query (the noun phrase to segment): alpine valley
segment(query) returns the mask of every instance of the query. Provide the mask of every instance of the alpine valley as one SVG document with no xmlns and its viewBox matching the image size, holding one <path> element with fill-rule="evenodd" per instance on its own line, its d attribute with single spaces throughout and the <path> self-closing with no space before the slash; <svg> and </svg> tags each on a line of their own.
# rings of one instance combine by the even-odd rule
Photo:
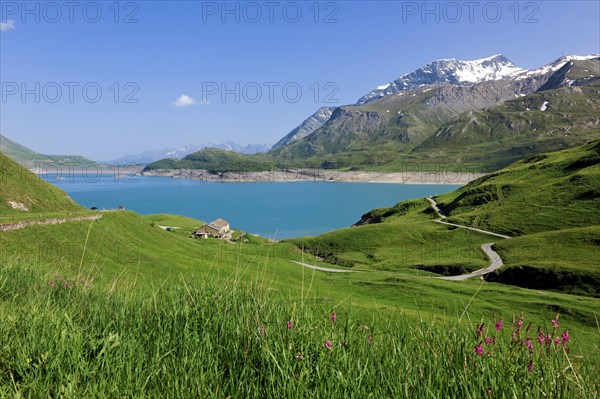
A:
<svg viewBox="0 0 600 399">
<path fill-rule="evenodd" d="M 157 169 L 201 169 L 217 172 L 230 171 L 232 163 L 243 170 L 268 170 L 274 168 L 317 168 L 347 170 L 370 170 L 384 172 L 402 171 L 409 164 L 419 164 L 424 169 L 448 168 L 457 171 L 489 172 L 508 165 L 517 160 L 543 152 L 559 150 L 584 144 L 597 137 L 600 130 L 600 55 L 564 56 L 540 68 L 529 70 L 519 68 L 501 54 L 471 62 L 452 59 L 435 61 L 376 88 L 362 97 L 354 104 L 335 108 L 322 107 L 277 142 L 269 152 L 258 154 L 240 155 L 212 148 L 188 155 L 181 160 L 169 159 L 148 164 L 144 172 L 150 174 Z"/>
</svg>

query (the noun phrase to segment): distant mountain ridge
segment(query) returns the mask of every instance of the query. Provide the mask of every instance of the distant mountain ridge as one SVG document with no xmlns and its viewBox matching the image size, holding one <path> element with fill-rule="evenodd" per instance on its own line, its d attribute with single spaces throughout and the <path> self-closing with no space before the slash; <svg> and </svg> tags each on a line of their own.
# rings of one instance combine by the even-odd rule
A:
<svg viewBox="0 0 600 399">
<path fill-rule="evenodd" d="M 207 148 L 217 148 L 242 154 L 250 154 L 263 153 L 268 151 L 272 148 L 270 144 L 251 144 L 243 146 L 231 141 L 218 144 L 210 143 L 195 145 L 190 145 L 175 147 L 171 147 L 158 150 L 148 150 L 138 154 L 125 156 L 113 161 L 116 163 L 128 163 L 145 164 L 157 161 L 163 159 L 181 159 L 191 154 Z"/>
</svg>

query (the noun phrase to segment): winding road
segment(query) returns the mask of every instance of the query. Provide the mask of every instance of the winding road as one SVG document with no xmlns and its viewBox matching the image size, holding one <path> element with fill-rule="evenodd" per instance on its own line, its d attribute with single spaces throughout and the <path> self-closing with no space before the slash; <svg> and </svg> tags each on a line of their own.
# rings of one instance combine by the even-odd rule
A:
<svg viewBox="0 0 600 399">
<path fill-rule="evenodd" d="M 503 262 L 500 256 L 491 248 L 495 243 L 485 243 L 480 247 L 491 261 L 490 266 L 465 274 L 454 276 L 433 277 L 433 278 L 451 281 L 462 281 L 477 276 L 482 276 L 498 269 L 503 266 Z M 439 217 L 433 222 L 465 229 L 505 239 L 510 239 L 510 236 L 500 234 L 485 230 L 457 224 L 444 221 L 447 218 L 441 210 L 435 200 L 431 197 L 425 198 L 430 202 L 431 206 Z M 356 273 L 361 271 L 326 268 L 295 261 L 290 261 L 307 268 L 332 273 Z"/>
<path fill-rule="evenodd" d="M 470 273 L 454 276 L 435 277 L 434 278 L 452 281 L 461 281 L 472 277 L 484 275 L 500 268 L 503 264 L 501 257 L 491 248 L 494 243 L 486 243 L 481 246 L 481 248 L 491 261 L 491 265 L 486 268 L 480 269 Z M 440 209 L 436 201 L 431 197 L 427 197 L 427 199 L 430 203 L 432 207 L 439 217 L 439 219 L 433 221 L 438 223 L 465 229 L 506 239 L 510 239 L 512 237 L 504 235 L 481 229 L 465 226 L 443 221 L 447 218 Z"/>
<path fill-rule="evenodd" d="M 361 271 L 349 270 L 337 269 L 322 267 L 312 265 L 296 261 L 290 261 L 292 262 L 305 267 L 308 268 L 321 271 L 335 273 L 357 273 Z"/>
</svg>

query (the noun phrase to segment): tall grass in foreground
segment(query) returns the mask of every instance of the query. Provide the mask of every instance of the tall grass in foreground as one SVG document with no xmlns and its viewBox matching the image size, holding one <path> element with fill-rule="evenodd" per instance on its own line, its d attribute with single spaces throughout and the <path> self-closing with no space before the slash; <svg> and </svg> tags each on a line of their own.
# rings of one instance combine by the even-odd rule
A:
<svg viewBox="0 0 600 399">
<path fill-rule="evenodd" d="M 143 297 L 131 290 L 110 292 L 85 279 L 42 275 L 26 265 L 0 265 L 0 397 L 121 398 L 125 397 L 190 398 L 304 398 L 311 397 L 334 398 L 489 398 L 595 398 L 598 392 L 598 371 L 583 363 L 572 366 L 569 357 L 569 346 L 576 337 L 569 337 L 559 318 L 541 327 L 530 325 L 518 315 L 478 323 L 475 329 L 463 322 L 450 325 L 408 322 L 401 316 L 375 314 L 369 321 L 358 320 L 349 308 L 325 308 L 315 303 L 294 303 L 278 294 L 269 293 L 260 283 L 244 285 L 224 280 L 185 281 L 158 289 L 154 295 Z"/>
</svg>

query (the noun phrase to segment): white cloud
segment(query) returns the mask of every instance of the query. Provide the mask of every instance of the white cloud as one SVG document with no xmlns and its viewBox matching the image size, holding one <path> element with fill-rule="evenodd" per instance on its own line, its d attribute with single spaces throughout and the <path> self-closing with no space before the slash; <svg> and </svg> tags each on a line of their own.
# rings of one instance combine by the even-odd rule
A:
<svg viewBox="0 0 600 399">
<path fill-rule="evenodd" d="M 0 22 L 0 31 L 7 31 L 11 30 L 15 28 L 14 21 L 12 20 L 8 20 L 5 22 Z"/>
<path fill-rule="evenodd" d="M 204 102 L 203 101 L 199 101 L 196 99 L 187 95 L 183 94 L 171 105 L 178 107 L 185 107 L 202 104 L 203 105 L 208 104 L 208 101 Z"/>
</svg>

